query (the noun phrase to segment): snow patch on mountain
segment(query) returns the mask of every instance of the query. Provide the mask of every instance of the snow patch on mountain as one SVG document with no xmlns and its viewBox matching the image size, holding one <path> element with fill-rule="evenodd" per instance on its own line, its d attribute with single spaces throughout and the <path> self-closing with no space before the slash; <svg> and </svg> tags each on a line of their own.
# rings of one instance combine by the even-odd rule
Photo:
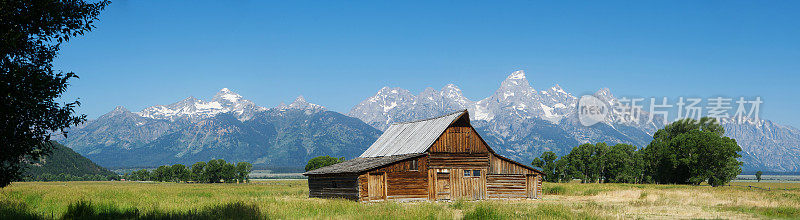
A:
<svg viewBox="0 0 800 220">
<path fill-rule="evenodd" d="M 148 118 L 157 119 L 175 120 L 186 119 L 193 121 L 211 117 L 221 113 L 232 113 L 241 121 L 249 120 L 256 112 L 267 110 L 267 108 L 261 107 L 249 100 L 244 99 L 243 97 L 227 88 L 223 88 L 209 101 L 200 100 L 194 97 L 190 97 L 175 103 L 167 105 L 158 105 L 149 107 L 135 113 L 140 116 Z"/>
<path fill-rule="evenodd" d="M 283 104 L 282 106 L 276 107 L 279 110 L 286 110 L 290 109 L 301 110 L 305 110 L 307 114 L 309 114 L 321 111 L 325 111 L 327 109 L 326 108 L 320 105 L 311 103 L 305 100 L 305 98 L 301 95 L 300 94 L 293 102 L 288 105 Z"/>
</svg>

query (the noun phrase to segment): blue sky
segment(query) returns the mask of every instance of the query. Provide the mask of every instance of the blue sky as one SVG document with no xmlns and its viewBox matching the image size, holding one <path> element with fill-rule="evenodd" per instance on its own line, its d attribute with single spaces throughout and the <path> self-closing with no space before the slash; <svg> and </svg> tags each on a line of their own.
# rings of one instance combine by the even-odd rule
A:
<svg viewBox="0 0 800 220">
<path fill-rule="evenodd" d="M 608 86 L 616 96 L 663 97 L 761 96 L 761 117 L 799 128 L 800 59 L 800 3 L 793 1 L 694 1 L 560 2 L 425 1 L 394 3 L 382 1 L 343 2 L 325 1 L 134 1 L 116 0 L 103 12 L 95 30 L 64 45 L 55 67 L 76 72 L 82 78 L 72 81 L 64 100 L 79 98 L 82 104 L 79 111 L 94 119 L 121 104 L 134 112 L 155 104 L 168 104 L 190 96 L 207 99 L 225 86 L 262 106 L 271 107 L 303 95 L 310 101 L 343 113 L 384 86 L 403 87 L 417 93 L 428 87 L 439 89 L 450 82 L 458 85 L 469 99 L 478 100 L 491 95 L 505 77 L 515 70 L 523 69 L 536 89 L 545 89 L 557 83 L 575 95 L 587 94 Z"/>
</svg>

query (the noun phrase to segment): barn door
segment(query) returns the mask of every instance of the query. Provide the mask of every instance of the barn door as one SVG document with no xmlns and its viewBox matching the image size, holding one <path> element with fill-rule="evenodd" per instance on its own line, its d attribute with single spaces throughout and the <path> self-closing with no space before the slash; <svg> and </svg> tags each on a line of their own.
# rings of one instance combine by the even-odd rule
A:
<svg viewBox="0 0 800 220">
<path fill-rule="evenodd" d="M 436 177 L 436 198 L 439 200 L 450 200 L 451 194 L 450 173 L 448 172 L 437 172 Z"/>
<path fill-rule="evenodd" d="M 386 194 L 385 183 L 386 181 L 384 173 L 370 173 L 368 179 L 368 200 L 383 200 L 386 198 Z"/>
<path fill-rule="evenodd" d="M 486 169 L 454 169 L 452 170 L 457 171 L 457 175 L 455 179 L 454 187 L 455 189 L 453 193 L 454 197 L 462 198 L 472 200 L 476 200 L 485 199 L 486 179 L 485 172 L 486 174 Z"/>
<path fill-rule="evenodd" d="M 537 176 L 533 175 L 527 175 L 526 178 L 526 197 L 529 198 L 533 199 L 538 197 L 537 192 L 537 180 L 538 182 Z"/>
</svg>

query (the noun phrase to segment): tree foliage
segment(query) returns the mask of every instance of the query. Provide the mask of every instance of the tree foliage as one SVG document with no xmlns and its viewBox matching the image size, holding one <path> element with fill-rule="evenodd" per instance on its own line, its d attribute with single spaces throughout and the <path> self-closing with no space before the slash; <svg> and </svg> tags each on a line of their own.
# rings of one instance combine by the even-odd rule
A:
<svg viewBox="0 0 800 220">
<path fill-rule="evenodd" d="M 734 178 L 741 172 L 741 164 L 738 160 L 741 149 L 734 140 L 723 136 L 725 130 L 711 118 L 703 118 L 699 120 L 687 119 L 677 121 L 656 132 L 653 140 L 646 148 L 639 150 L 634 146 L 623 144 L 609 146 L 604 143 L 590 144 L 583 144 L 574 148 L 567 154 L 558 159 L 553 152 L 544 152 L 541 157 L 535 158 L 532 165 L 540 168 L 547 174 L 546 181 L 555 182 L 579 179 L 583 182 L 636 183 L 697 184 L 707 182 L 713 186 L 724 185 Z"/>
<path fill-rule="evenodd" d="M 74 109 L 81 104 L 77 101 L 61 104 L 55 101 L 68 88 L 68 80 L 77 77 L 73 72 L 64 73 L 53 69 L 53 60 L 57 56 L 61 43 L 92 30 L 93 22 L 109 2 L 86 3 L 80 0 L 67 0 L 63 1 L 49 0 L 28 1 L 24 0 L 2 0 L 0 4 L 0 141 L 2 148 L 0 155 L 0 187 L 4 187 L 21 177 L 23 163 L 37 161 L 40 156 L 48 154 L 52 149 L 51 145 L 46 144 L 53 132 L 60 132 L 66 135 L 64 129 L 85 121 L 85 115 L 76 115 Z"/>
<path fill-rule="evenodd" d="M 755 174 L 757 181 L 760 182 L 762 180 L 762 176 L 763 172 L 761 171 L 757 171 Z"/>
<path fill-rule="evenodd" d="M 245 182 L 249 181 L 248 175 L 252 170 L 252 164 L 245 162 L 240 162 L 236 164 L 236 177 L 237 181 L 241 182 Z"/>
<path fill-rule="evenodd" d="M 541 157 L 534 159 L 532 165 L 541 168 L 547 175 L 544 180 L 551 182 L 565 182 L 575 179 L 580 179 L 583 183 L 598 182 L 621 183 L 638 183 L 642 182 L 642 164 L 641 157 L 636 150 L 635 146 L 624 144 L 618 144 L 610 146 L 604 143 L 591 144 L 587 143 L 573 148 L 570 153 L 558 159 L 555 153 L 551 152 L 544 152 Z"/>
<path fill-rule="evenodd" d="M 235 165 L 222 159 L 216 159 L 205 162 L 198 162 L 189 167 L 182 164 L 177 164 L 169 166 L 165 165 L 159 167 L 151 171 L 144 169 L 125 174 L 123 177 L 128 180 L 172 182 L 186 182 L 191 181 L 201 183 L 218 183 L 222 182 L 229 183 L 242 182 L 247 182 L 249 173 L 252 171 L 252 164 L 245 162 L 240 162 Z"/>
<path fill-rule="evenodd" d="M 735 140 L 724 136 L 724 129 L 712 118 L 703 117 L 699 120 L 685 119 L 675 122 L 656 132 L 653 140 L 647 147 L 642 150 L 644 158 L 646 173 L 657 183 L 680 184 L 690 184 L 697 185 L 705 181 L 714 186 L 724 185 L 741 173 L 741 163 L 736 158 L 742 157 L 737 153 L 742 150 Z"/>
<path fill-rule="evenodd" d="M 561 182 L 564 178 L 563 174 L 565 173 L 563 164 L 557 164 L 564 160 L 557 160 L 558 156 L 552 151 L 546 151 L 548 152 L 543 152 L 541 156 L 534 159 L 532 163 L 533 166 L 538 167 L 546 174 L 543 180 L 550 182 Z"/>
<path fill-rule="evenodd" d="M 308 171 L 335 164 L 340 163 L 345 161 L 345 158 L 343 157 L 338 158 L 332 157 L 326 155 L 324 156 L 320 156 L 310 159 L 305 167 L 305 171 Z"/>
<path fill-rule="evenodd" d="M 608 146 L 601 160 L 605 167 L 602 173 L 602 178 L 605 182 L 614 183 L 639 183 L 643 182 L 643 162 L 641 154 L 637 152 L 635 146 L 624 144 L 617 144 L 612 146 Z"/>
<path fill-rule="evenodd" d="M 45 143 L 51 145 L 52 150 L 50 154 L 42 157 L 37 161 L 32 161 L 33 163 L 25 166 L 24 171 L 24 176 L 23 180 L 30 181 L 65 181 L 68 179 L 59 179 L 53 178 L 61 174 L 68 174 L 73 177 L 80 177 L 91 176 L 92 178 L 85 180 L 104 180 L 118 178 L 116 174 L 96 164 L 69 148 L 54 141 Z M 96 176 L 111 177 L 98 179 Z"/>
</svg>

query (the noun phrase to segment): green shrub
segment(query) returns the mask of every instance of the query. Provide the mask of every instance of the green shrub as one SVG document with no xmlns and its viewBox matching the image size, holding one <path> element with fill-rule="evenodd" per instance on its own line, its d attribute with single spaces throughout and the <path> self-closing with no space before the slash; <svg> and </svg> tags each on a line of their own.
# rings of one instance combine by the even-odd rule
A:
<svg viewBox="0 0 800 220">
<path fill-rule="evenodd" d="M 589 189 L 588 189 L 584 191 L 583 191 L 582 195 L 585 196 L 592 196 L 597 195 L 600 191 L 600 190 L 595 188 L 591 188 Z"/>
<path fill-rule="evenodd" d="M 450 204 L 450 208 L 462 210 L 464 209 L 466 205 L 466 201 L 463 199 L 458 199 L 454 201 Z"/>
<path fill-rule="evenodd" d="M 555 186 L 551 187 L 545 187 L 544 192 L 544 194 L 555 195 L 561 195 L 566 194 L 567 191 L 565 187 L 561 186 Z"/>
<path fill-rule="evenodd" d="M 479 220 L 488 219 L 506 219 L 506 217 L 501 215 L 501 213 L 495 209 L 495 208 L 488 205 L 482 204 L 477 206 L 476 207 L 476 208 L 468 212 L 464 215 L 464 219 L 472 220 L 475 219 Z"/>
</svg>

